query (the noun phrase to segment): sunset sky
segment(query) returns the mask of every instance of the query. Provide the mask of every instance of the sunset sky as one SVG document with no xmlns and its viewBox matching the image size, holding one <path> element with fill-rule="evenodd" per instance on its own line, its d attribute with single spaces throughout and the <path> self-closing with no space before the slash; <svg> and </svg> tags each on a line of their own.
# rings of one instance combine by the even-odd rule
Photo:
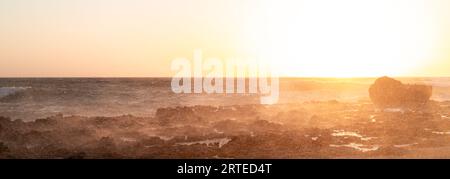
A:
<svg viewBox="0 0 450 179">
<path fill-rule="evenodd" d="M 290 1 L 276 0 L 0 0 L 0 77 L 120 77 L 171 76 L 174 72 L 170 70 L 171 61 L 178 57 L 192 58 L 194 49 L 202 49 L 205 57 L 214 57 L 224 59 L 232 57 L 251 58 L 266 58 L 283 76 L 348 77 L 358 77 L 387 75 L 400 76 L 450 76 L 450 0 L 294 0 Z"/>
</svg>

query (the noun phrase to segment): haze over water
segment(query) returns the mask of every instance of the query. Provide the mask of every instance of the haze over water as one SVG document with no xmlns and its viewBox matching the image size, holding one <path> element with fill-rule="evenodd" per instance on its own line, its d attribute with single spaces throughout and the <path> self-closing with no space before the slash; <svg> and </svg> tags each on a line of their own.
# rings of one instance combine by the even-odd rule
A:
<svg viewBox="0 0 450 179">
<path fill-rule="evenodd" d="M 0 116 L 10 117 L 16 119 L 33 120 L 59 114 L 85 116 L 117 116 L 122 115 L 153 116 L 157 108 L 200 105 L 207 106 L 227 106 L 249 104 L 259 104 L 259 96 L 255 94 L 176 94 L 171 91 L 170 78 L 2 78 L 0 82 Z M 281 78 L 280 83 L 280 97 L 279 104 L 295 104 L 312 101 L 322 101 L 335 100 L 343 102 L 349 102 L 368 101 L 368 87 L 376 79 L 370 78 L 348 79 L 304 78 Z M 450 100 L 450 78 L 403 78 L 407 83 L 430 84 L 434 86 L 434 92 L 432 99 L 440 101 Z"/>
</svg>

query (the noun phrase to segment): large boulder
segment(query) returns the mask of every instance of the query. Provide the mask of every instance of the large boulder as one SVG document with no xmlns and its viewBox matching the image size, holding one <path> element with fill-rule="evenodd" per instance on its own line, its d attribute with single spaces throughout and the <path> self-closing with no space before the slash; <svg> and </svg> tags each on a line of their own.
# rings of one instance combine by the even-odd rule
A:
<svg viewBox="0 0 450 179">
<path fill-rule="evenodd" d="M 399 81 L 388 77 L 381 77 L 376 80 L 375 83 L 370 86 L 369 91 L 370 97 L 373 103 L 377 106 L 383 108 L 411 107 L 418 107 L 422 106 L 428 102 L 432 94 L 432 86 L 425 85 L 407 84 L 403 84 Z"/>
</svg>

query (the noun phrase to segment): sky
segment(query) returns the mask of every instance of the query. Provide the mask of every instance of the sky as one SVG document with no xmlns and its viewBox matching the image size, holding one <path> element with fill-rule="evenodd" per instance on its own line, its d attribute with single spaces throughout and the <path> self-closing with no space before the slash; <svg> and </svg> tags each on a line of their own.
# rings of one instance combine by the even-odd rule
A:
<svg viewBox="0 0 450 179">
<path fill-rule="evenodd" d="M 282 76 L 311 77 L 359 77 L 388 75 L 397 76 L 450 76 L 450 1 L 446 0 L 0 0 L 0 77 L 149 77 L 172 76 L 175 72 L 171 70 L 171 63 L 176 58 L 192 59 L 194 50 L 201 49 L 205 58 L 212 57 L 225 60 L 229 58 L 249 58 L 266 59 Z"/>
</svg>

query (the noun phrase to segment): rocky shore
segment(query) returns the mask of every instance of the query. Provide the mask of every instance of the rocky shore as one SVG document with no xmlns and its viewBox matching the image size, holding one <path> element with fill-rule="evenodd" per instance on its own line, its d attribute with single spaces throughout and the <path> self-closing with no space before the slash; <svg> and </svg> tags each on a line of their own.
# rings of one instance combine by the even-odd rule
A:
<svg viewBox="0 0 450 179">
<path fill-rule="evenodd" d="M 145 118 L 130 116 L 107 117 L 55 116 L 28 122 L 0 117 L 0 158 L 403 158 L 450 158 L 450 123 L 450 102 L 430 102 L 420 111 L 396 109 L 377 110 L 371 102 L 345 103 L 334 101 L 265 106 L 259 105 L 225 106 L 221 107 L 207 106 L 164 108 L 159 109 L 154 117 Z"/>
</svg>

